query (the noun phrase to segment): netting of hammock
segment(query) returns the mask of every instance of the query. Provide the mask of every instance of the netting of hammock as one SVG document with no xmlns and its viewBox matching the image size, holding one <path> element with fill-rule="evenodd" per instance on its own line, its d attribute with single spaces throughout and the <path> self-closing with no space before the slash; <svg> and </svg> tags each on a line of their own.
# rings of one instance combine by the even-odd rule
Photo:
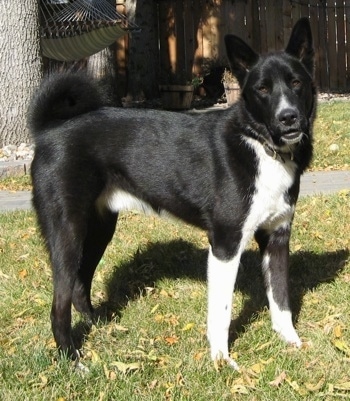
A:
<svg viewBox="0 0 350 401">
<path fill-rule="evenodd" d="M 41 45 L 43 56 L 60 61 L 71 61 L 78 60 L 96 53 L 110 45 L 118 38 L 131 31 L 139 30 L 137 26 L 129 21 L 126 16 L 117 12 L 115 8 L 106 0 L 41 0 L 41 14 L 42 18 L 41 29 Z"/>
</svg>

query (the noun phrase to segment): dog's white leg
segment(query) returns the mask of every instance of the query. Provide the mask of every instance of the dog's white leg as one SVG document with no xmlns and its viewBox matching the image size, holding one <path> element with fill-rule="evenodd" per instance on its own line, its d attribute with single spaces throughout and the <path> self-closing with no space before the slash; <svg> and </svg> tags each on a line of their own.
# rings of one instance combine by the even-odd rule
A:
<svg viewBox="0 0 350 401">
<path fill-rule="evenodd" d="M 237 364 L 229 357 L 228 342 L 229 329 L 231 321 L 231 317 L 232 303 L 234 287 L 239 266 L 240 254 L 236 256 L 230 261 L 221 261 L 213 255 L 212 249 L 210 246 L 208 260 L 208 308 L 207 331 L 208 339 L 210 343 L 211 353 L 212 360 L 222 359 L 226 360 L 233 368 L 238 369 Z"/>
<path fill-rule="evenodd" d="M 268 299 L 273 329 L 281 336 L 283 340 L 290 344 L 300 347 L 302 343 L 293 325 L 292 318 L 292 314 L 289 305 L 289 300 L 288 287 L 283 269 L 288 267 L 282 267 L 278 272 L 274 271 L 274 277 L 271 275 L 275 268 L 271 265 L 273 262 L 269 253 L 265 253 L 263 260 L 263 269 L 265 274 L 266 290 Z"/>
</svg>

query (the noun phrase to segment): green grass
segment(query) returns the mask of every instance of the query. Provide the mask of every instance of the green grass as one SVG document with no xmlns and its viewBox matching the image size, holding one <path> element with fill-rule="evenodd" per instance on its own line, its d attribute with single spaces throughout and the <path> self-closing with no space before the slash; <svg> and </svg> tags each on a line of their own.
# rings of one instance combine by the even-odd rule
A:
<svg viewBox="0 0 350 401">
<path fill-rule="evenodd" d="M 320 103 L 318 107 L 318 111 L 314 129 L 314 157 L 312 167 L 315 170 L 329 170 L 350 169 L 350 134 L 349 113 L 350 103 L 347 101 L 327 101 L 329 102 Z M 334 144 L 338 145 L 339 150 L 333 152 L 329 147 Z"/>
<path fill-rule="evenodd" d="M 74 369 L 70 362 L 58 359 L 49 324 L 51 297 L 51 272 L 33 214 L 26 212 L 0 214 L 0 296 L 1 300 L 0 319 L 0 383 L 2 400 L 185 400 L 260 400 L 339 399 L 350 395 L 350 343 L 349 318 L 350 284 L 349 240 L 350 224 L 349 193 L 343 192 L 337 195 L 302 199 L 298 205 L 291 245 L 291 282 L 292 302 L 298 329 L 304 344 L 301 350 L 288 347 L 272 332 L 260 274 L 258 254 L 254 245 L 245 253 L 234 300 L 231 353 L 241 366 L 240 373 L 223 366 L 218 372 L 209 358 L 206 337 L 206 294 L 205 271 L 207 241 L 204 233 L 182 223 L 166 221 L 131 213 L 122 216 L 115 236 L 98 268 L 93 287 L 93 301 L 101 315 L 100 323 L 91 328 L 78 314 L 74 313 L 74 334 L 80 339 L 85 335 L 82 347 L 84 355 L 83 362 L 90 372 L 84 374 Z"/>
<path fill-rule="evenodd" d="M 5 178 L 0 180 L 0 190 L 12 191 L 16 191 L 31 190 L 31 179 L 30 175 L 24 175 L 20 176 L 13 176 Z"/>
</svg>

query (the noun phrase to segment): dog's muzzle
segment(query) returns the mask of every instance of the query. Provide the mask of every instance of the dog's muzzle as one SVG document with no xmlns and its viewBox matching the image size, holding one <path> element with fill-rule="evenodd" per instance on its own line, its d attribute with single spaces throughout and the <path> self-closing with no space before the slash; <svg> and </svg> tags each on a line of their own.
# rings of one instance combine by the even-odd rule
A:
<svg viewBox="0 0 350 401">
<path fill-rule="evenodd" d="M 301 141 L 303 134 L 304 133 L 298 130 L 299 131 L 294 131 L 283 134 L 282 134 L 281 138 L 281 142 L 287 145 L 292 145 L 297 143 Z"/>
<path fill-rule="evenodd" d="M 280 141 L 284 144 L 289 146 L 298 143 L 301 139 L 303 135 L 302 131 L 300 129 L 300 113 L 296 108 L 292 107 L 287 107 L 280 111 L 277 116 L 277 119 L 280 132 Z"/>
</svg>

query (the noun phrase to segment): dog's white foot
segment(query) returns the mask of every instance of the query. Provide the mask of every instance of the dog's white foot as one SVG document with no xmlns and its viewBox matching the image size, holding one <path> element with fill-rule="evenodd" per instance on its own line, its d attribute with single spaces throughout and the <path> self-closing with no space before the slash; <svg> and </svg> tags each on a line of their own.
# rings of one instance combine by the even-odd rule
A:
<svg viewBox="0 0 350 401">
<path fill-rule="evenodd" d="M 271 293 L 268 292 L 272 322 L 272 327 L 280 336 L 286 343 L 293 345 L 297 347 L 301 347 L 302 343 L 293 325 L 292 318 L 292 314 L 290 310 L 281 310 L 275 302 Z"/>
<path fill-rule="evenodd" d="M 218 370 L 224 366 L 228 366 L 233 369 L 238 371 L 239 367 L 237 363 L 229 356 L 228 351 L 224 356 L 223 352 L 219 351 L 220 352 L 211 352 L 211 357 L 213 361 L 215 369 Z"/>
<path fill-rule="evenodd" d="M 210 343 L 211 358 L 214 363 L 215 368 L 218 370 L 226 365 L 236 370 L 240 370 L 238 364 L 230 357 L 228 347 L 228 334 L 224 330 L 222 337 L 223 338 L 219 338 L 218 333 L 214 333 L 217 335 L 210 336 L 208 332 L 208 339 Z"/>
<path fill-rule="evenodd" d="M 296 331 L 292 325 L 288 325 L 288 327 L 281 327 L 278 325 L 274 325 L 273 328 L 280 336 L 285 342 L 296 347 L 300 348 L 302 344 L 302 342 Z"/>
</svg>

